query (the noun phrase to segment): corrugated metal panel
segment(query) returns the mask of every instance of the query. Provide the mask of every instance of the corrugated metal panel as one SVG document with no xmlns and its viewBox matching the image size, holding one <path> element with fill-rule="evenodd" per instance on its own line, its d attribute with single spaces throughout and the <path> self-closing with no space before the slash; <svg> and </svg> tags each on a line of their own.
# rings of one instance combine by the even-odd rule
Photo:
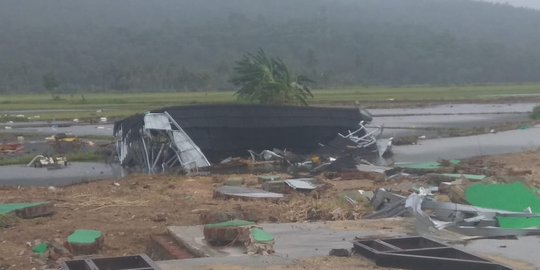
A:
<svg viewBox="0 0 540 270">
<path fill-rule="evenodd" d="M 144 115 L 144 128 L 147 129 L 167 130 L 171 130 L 171 127 L 170 122 L 168 117 L 162 113 L 148 113 Z"/>
<path fill-rule="evenodd" d="M 285 180 L 285 184 L 286 182 L 291 188 L 296 189 L 313 190 L 317 188 L 317 186 L 313 185 L 311 181 L 313 181 L 313 179 L 311 178 L 307 178 L 305 179 L 295 179 Z"/>
<path fill-rule="evenodd" d="M 211 166 L 207 160 L 200 150 L 189 138 L 186 133 L 180 131 L 174 130 L 173 133 L 173 137 L 174 143 L 179 151 L 178 154 L 183 167 L 186 169 L 190 169 L 201 168 Z"/>
</svg>

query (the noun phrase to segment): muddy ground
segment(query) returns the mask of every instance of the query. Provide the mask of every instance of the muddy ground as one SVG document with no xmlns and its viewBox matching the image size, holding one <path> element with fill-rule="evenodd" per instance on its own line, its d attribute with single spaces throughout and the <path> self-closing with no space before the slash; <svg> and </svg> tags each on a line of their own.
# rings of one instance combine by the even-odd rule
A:
<svg viewBox="0 0 540 270">
<path fill-rule="evenodd" d="M 64 239 L 76 229 L 96 229 L 105 232 L 105 246 L 100 255 L 110 256 L 143 253 L 148 244 L 150 235 L 164 233 L 168 225 L 191 225 L 202 224 L 201 214 L 220 211 L 234 212 L 239 210 L 252 216 L 258 221 L 273 222 L 297 222 L 309 220 L 358 218 L 369 210 L 367 203 L 352 207 L 337 198 L 337 192 L 346 189 L 373 189 L 374 185 L 370 181 L 360 180 L 333 182 L 328 190 L 312 194 L 294 194 L 279 202 L 263 201 L 241 201 L 212 199 L 213 188 L 225 180 L 226 176 L 201 176 L 197 177 L 175 176 L 151 176 L 141 175 L 128 177 L 114 185 L 112 181 L 103 181 L 61 188 L 4 188 L 0 190 L 0 202 L 49 201 L 55 203 L 56 213 L 52 216 L 26 220 L 14 219 L 11 227 L 0 229 L 0 257 L 3 264 L 12 265 L 11 269 L 30 269 L 38 265 L 32 261 L 31 251 L 26 242 L 49 241 L 57 238 Z M 257 185 L 257 177 L 253 175 L 243 175 L 249 185 Z"/>
</svg>

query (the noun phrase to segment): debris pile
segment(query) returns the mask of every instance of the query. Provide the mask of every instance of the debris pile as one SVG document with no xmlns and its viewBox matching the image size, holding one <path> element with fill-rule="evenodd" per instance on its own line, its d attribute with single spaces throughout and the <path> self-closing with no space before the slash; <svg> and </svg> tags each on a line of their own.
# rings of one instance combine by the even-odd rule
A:
<svg viewBox="0 0 540 270">
<path fill-rule="evenodd" d="M 279 164 L 291 166 L 295 170 L 307 169 L 315 171 L 332 163 L 349 154 L 364 154 L 387 155 L 391 149 L 391 140 L 378 143 L 378 136 L 382 133 L 383 127 L 368 127 L 371 116 L 361 113 L 358 109 L 344 108 L 282 106 L 222 105 L 197 105 L 165 108 L 140 115 L 136 115 L 115 123 L 114 132 L 118 157 L 122 165 L 152 174 L 179 169 L 187 173 L 211 167 L 226 168 L 244 166 L 258 166 L 266 164 Z M 248 154 L 250 157 L 249 161 L 237 158 Z"/>
<path fill-rule="evenodd" d="M 496 180 L 508 178 L 465 173 L 473 167 L 456 160 L 448 161 L 401 165 L 402 170 L 416 175 L 409 175 L 409 179 L 404 182 L 376 190 L 370 201 L 374 211 L 363 218 L 379 218 L 399 216 L 414 216 L 416 231 L 421 235 L 447 240 L 483 238 L 507 236 L 518 236 L 536 234 L 540 234 L 540 201 L 534 191 L 521 182 L 501 183 Z"/>
<path fill-rule="evenodd" d="M 68 161 L 67 157 L 63 156 L 52 156 L 36 155 L 27 165 L 27 167 L 31 167 L 40 168 L 44 167 L 50 169 L 57 169 L 68 166 Z"/>
</svg>

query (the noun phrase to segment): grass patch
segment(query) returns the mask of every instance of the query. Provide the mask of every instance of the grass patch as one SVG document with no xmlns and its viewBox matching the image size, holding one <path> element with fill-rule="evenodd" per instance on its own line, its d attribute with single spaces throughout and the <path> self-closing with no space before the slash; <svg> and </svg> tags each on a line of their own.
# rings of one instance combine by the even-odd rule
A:
<svg viewBox="0 0 540 270">
<path fill-rule="evenodd" d="M 61 100 L 52 100 L 48 94 L 16 95 L 4 95 L 0 96 L 1 111 L 22 110 L 56 110 L 47 112 L 33 112 L 26 116 L 40 115 L 41 120 L 69 120 L 76 119 L 97 121 L 102 115 L 111 119 L 122 118 L 137 113 L 168 106 L 202 104 L 237 103 L 232 91 L 206 92 L 128 93 L 100 93 L 84 94 L 84 99 L 77 95 L 64 95 Z M 453 102 L 468 101 L 475 102 L 505 100 L 512 98 L 527 97 L 540 99 L 540 84 L 524 84 L 518 85 L 455 86 L 441 87 L 413 86 L 409 87 L 356 87 L 325 89 L 317 89 L 313 91 L 314 98 L 310 100 L 310 104 L 317 105 L 353 105 L 357 102 L 365 107 L 386 102 L 416 102 L 420 103 L 431 102 Z M 101 108 L 102 112 L 96 112 Z"/>
<path fill-rule="evenodd" d="M 71 153 L 64 155 L 57 155 L 60 156 L 66 156 L 69 162 L 84 162 L 101 161 L 105 161 L 105 155 L 97 151 L 93 151 L 91 152 L 79 152 Z M 11 157 L 7 156 L 0 158 L 0 166 L 11 165 L 25 165 L 29 163 L 35 156 L 25 155 L 26 156 Z"/>
</svg>

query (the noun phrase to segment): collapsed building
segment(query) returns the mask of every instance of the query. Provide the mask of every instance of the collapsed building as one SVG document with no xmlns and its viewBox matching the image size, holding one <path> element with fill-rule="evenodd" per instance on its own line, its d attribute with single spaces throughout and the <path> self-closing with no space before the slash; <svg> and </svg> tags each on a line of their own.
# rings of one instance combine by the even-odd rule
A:
<svg viewBox="0 0 540 270">
<path fill-rule="evenodd" d="M 240 105 L 230 105 L 198 105 L 170 107 L 151 111 L 144 114 L 135 115 L 115 123 L 114 132 L 117 153 L 121 164 L 125 167 L 137 168 L 150 173 L 169 170 L 175 168 L 191 171 L 209 166 L 231 156 L 244 156 L 249 152 L 256 153 L 269 149 L 284 149 L 299 154 L 308 154 L 326 148 L 331 149 L 332 145 L 342 147 L 345 141 L 349 148 L 376 149 L 376 135 L 381 130 L 370 131 L 363 125 L 371 120 L 369 113 L 353 108 Z"/>
</svg>

